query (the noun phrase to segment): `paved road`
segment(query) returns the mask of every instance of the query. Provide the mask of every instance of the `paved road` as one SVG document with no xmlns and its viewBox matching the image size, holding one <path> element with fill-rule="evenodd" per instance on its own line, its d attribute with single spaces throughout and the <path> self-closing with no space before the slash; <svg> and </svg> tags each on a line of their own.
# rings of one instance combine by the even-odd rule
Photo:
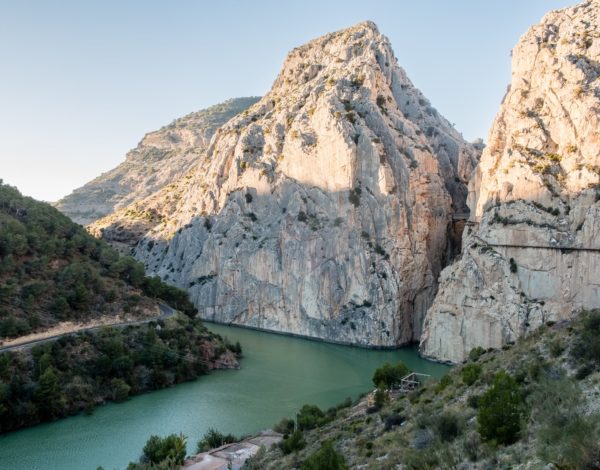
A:
<svg viewBox="0 0 600 470">
<path fill-rule="evenodd" d="M 157 317 L 149 318 L 141 320 L 132 321 L 112 324 L 108 324 L 75 330 L 68 332 L 39 339 L 32 340 L 27 342 L 14 345 L 0 347 L 0 353 L 28 348 L 54 340 L 67 335 L 86 331 L 91 332 L 99 330 L 104 327 L 123 327 L 133 325 L 138 325 L 151 322 L 152 321 L 165 320 L 175 315 L 176 310 L 169 306 L 161 303 L 159 307 L 161 314 Z"/>
</svg>

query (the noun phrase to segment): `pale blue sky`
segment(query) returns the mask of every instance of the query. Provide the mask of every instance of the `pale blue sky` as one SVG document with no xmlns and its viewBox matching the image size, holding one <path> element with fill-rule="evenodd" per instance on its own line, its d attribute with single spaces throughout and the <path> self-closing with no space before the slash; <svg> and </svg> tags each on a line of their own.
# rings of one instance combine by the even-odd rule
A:
<svg viewBox="0 0 600 470">
<path fill-rule="evenodd" d="M 122 161 L 126 152 L 137 144 L 144 133 L 158 128 L 175 118 L 234 96 L 262 95 L 268 91 L 288 51 L 317 36 L 370 19 L 389 37 L 400 64 L 433 104 L 468 140 L 486 136 L 510 78 L 510 51 L 521 35 L 548 11 L 572 4 L 565 0 L 435 0 L 252 1 L 66 1 L 0 0 L 0 178 L 39 199 L 56 200 Z"/>
</svg>

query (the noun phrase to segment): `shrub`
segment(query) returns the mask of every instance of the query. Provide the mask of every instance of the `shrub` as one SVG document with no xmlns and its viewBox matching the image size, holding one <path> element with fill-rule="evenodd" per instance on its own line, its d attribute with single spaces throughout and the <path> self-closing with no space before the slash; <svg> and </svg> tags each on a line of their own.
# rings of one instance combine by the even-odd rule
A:
<svg viewBox="0 0 600 470">
<path fill-rule="evenodd" d="M 282 451 L 286 455 L 299 450 L 303 449 L 306 445 L 303 435 L 302 431 L 297 429 L 288 437 L 284 436 L 284 439 L 279 443 L 279 447 Z"/>
<path fill-rule="evenodd" d="M 461 374 L 463 382 L 468 386 L 473 385 L 477 381 L 481 374 L 482 370 L 481 364 L 470 363 L 463 367 Z"/>
<path fill-rule="evenodd" d="M 360 205 L 360 201 L 361 189 L 358 187 L 351 190 L 348 197 L 349 198 L 349 202 L 353 204 L 355 206 L 353 207 L 358 207 Z"/>
<path fill-rule="evenodd" d="M 170 434 L 169 436 L 162 438 L 156 435 L 151 436 L 146 443 L 143 449 L 143 455 L 140 461 L 144 463 L 147 462 L 155 464 L 159 464 L 170 458 L 174 464 L 182 465 L 186 455 L 186 444 L 187 438 L 183 435 Z"/>
<path fill-rule="evenodd" d="M 401 425 L 405 420 L 404 419 L 400 414 L 394 413 L 386 418 L 385 421 L 385 430 L 388 431 L 392 429 L 393 427 Z"/>
<path fill-rule="evenodd" d="M 510 263 L 510 271 L 511 273 L 515 273 L 518 271 L 518 267 L 515 260 L 511 257 L 509 261 Z"/>
<path fill-rule="evenodd" d="M 439 392 L 443 391 L 445 388 L 452 384 L 452 376 L 449 374 L 444 374 L 446 375 L 442 376 L 438 383 L 436 387 L 436 391 Z"/>
<path fill-rule="evenodd" d="M 374 404 L 377 409 L 381 409 L 387 400 L 388 396 L 385 390 L 384 386 L 380 385 L 376 390 L 375 392 L 374 399 Z"/>
<path fill-rule="evenodd" d="M 481 347 L 472 348 L 469 354 L 469 360 L 475 362 L 485 353 L 485 349 Z"/>
<path fill-rule="evenodd" d="M 402 378 L 407 375 L 410 371 L 406 365 L 399 361 L 395 366 L 386 362 L 384 365 L 375 370 L 372 380 L 377 387 L 383 384 L 388 388 L 392 387 L 395 384 L 399 384 Z"/>
<path fill-rule="evenodd" d="M 218 431 L 212 428 L 210 428 L 204 435 L 197 445 L 197 453 L 205 452 L 214 448 L 220 447 L 226 444 L 238 441 L 237 440 L 236 437 L 230 434 L 225 435 Z"/>
<path fill-rule="evenodd" d="M 454 440 L 461 432 L 461 428 L 459 418 L 455 413 L 446 412 L 437 417 L 435 421 L 435 428 L 440 438 L 443 442 L 450 442 Z"/>
<path fill-rule="evenodd" d="M 287 435 L 293 432 L 295 428 L 295 424 L 294 420 L 287 418 L 283 418 L 278 424 L 273 427 L 274 431 L 275 431 L 282 434 Z"/>
<path fill-rule="evenodd" d="M 596 367 L 600 366 L 600 311 L 599 309 L 588 312 L 581 312 L 582 320 L 581 325 L 576 331 L 576 337 L 571 350 L 571 356 L 575 359 L 581 362 L 587 362 Z"/>
<path fill-rule="evenodd" d="M 301 466 L 301 470 L 344 470 L 348 468 L 342 455 L 338 454 L 335 450 L 331 441 L 327 441 L 321 445 L 320 449 L 309 457 Z"/>
<path fill-rule="evenodd" d="M 516 381 L 503 370 L 494 377 L 492 387 L 480 398 L 477 418 L 479 431 L 484 441 L 494 441 L 500 444 L 509 444 L 514 442 L 518 439 L 521 428 L 521 420 L 524 410 L 524 405 L 521 391 Z"/>
<path fill-rule="evenodd" d="M 549 351 L 552 357 L 559 357 L 563 352 L 565 348 L 564 347 L 562 343 L 559 339 L 554 339 L 548 344 Z"/>
<path fill-rule="evenodd" d="M 298 413 L 296 418 L 297 426 L 298 430 L 308 430 L 313 429 L 322 425 L 327 422 L 327 418 L 323 412 L 320 408 L 314 405 L 304 405 Z"/>
</svg>

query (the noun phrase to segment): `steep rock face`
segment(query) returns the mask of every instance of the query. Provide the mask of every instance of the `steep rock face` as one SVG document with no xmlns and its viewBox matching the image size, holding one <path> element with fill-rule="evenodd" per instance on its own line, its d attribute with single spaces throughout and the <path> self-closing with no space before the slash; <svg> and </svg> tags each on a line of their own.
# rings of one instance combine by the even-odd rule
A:
<svg viewBox="0 0 600 470">
<path fill-rule="evenodd" d="M 421 352 L 428 357 L 454 362 L 461 361 L 473 347 L 500 347 L 546 322 L 567 318 L 579 309 L 600 307 L 600 143 L 600 1 L 594 0 L 566 9 L 550 13 L 524 35 L 513 51 L 512 82 L 491 130 L 488 144 L 469 186 L 469 201 L 471 220 L 463 240 L 464 251 L 461 260 L 444 270 L 436 300 L 427 314 L 421 345 Z"/>
<path fill-rule="evenodd" d="M 189 171 L 203 153 L 216 129 L 233 117 L 258 101 L 258 97 L 232 99 L 200 111 L 189 114 L 156 131 L 146 134 L 137 147 L 128 153 L 124 162 L 115 168 L 93 180 L 56 203 L 55 207 L 79 224 L 86 225 L 136 201 L 152 194 Z"/>
<path fill-rule="evenodd" d="M 448 241 L 454 213 L 466 211 L 466 183 L 480 155 L 477 147 L 467 143 L 418 91 L 397 64 L 388 40 L 369 22 L 316 39 L 290 53 L 270 92 L 244 114 L 234 118 L 216 132 L 200 165 L 184 177 L 155 194 L 94 224 L 90 230 L 133 254 L 146 265 L 147 271 L 188 290 L 205 319 L 368 346 L 393 346 L 419 338 L 422 319 L 435 294 L 437 276 L 453 250 Z"/>
</svg>

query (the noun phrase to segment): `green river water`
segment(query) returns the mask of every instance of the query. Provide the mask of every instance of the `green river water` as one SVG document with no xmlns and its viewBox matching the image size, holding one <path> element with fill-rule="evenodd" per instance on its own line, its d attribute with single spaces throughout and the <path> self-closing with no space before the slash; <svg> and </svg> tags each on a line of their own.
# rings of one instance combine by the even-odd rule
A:
<svg viewBox="0 0 600 470">
<path fill-rule="evenodd" d="M 189 383 L 135 397 L 122 404 L 109 404 L 96 409 L 91 416 L 81 415 L 0 436 L 0 470 L 94 470 L 101 465 L 107 470 L 124 469 L 129 461 L 137 459 L 146 440 L 152 434 L 163 435 L 182 432 L 188 437 L 188 453 L 193 453 L 198 440 L 210 427 L 237 435 L 255 432 L 270 427 L 285 416 L 292 417 L 304 403 L 316 404 L 323 408 L 330 407 L 348 397 L 354 398 L 371 388 L 372 371 L 384 362 L 404 361 L 412 370 L 436 376 L 444 374 L 449 367 L 420 359 L 414 347 L 395 350 L 372 350 L 336 345 L 238 328 L 209 324 L 209 328 L 233 341 L 241 341 L 244 353 L 240 370 L 216 371 Z"/>
</svg>

